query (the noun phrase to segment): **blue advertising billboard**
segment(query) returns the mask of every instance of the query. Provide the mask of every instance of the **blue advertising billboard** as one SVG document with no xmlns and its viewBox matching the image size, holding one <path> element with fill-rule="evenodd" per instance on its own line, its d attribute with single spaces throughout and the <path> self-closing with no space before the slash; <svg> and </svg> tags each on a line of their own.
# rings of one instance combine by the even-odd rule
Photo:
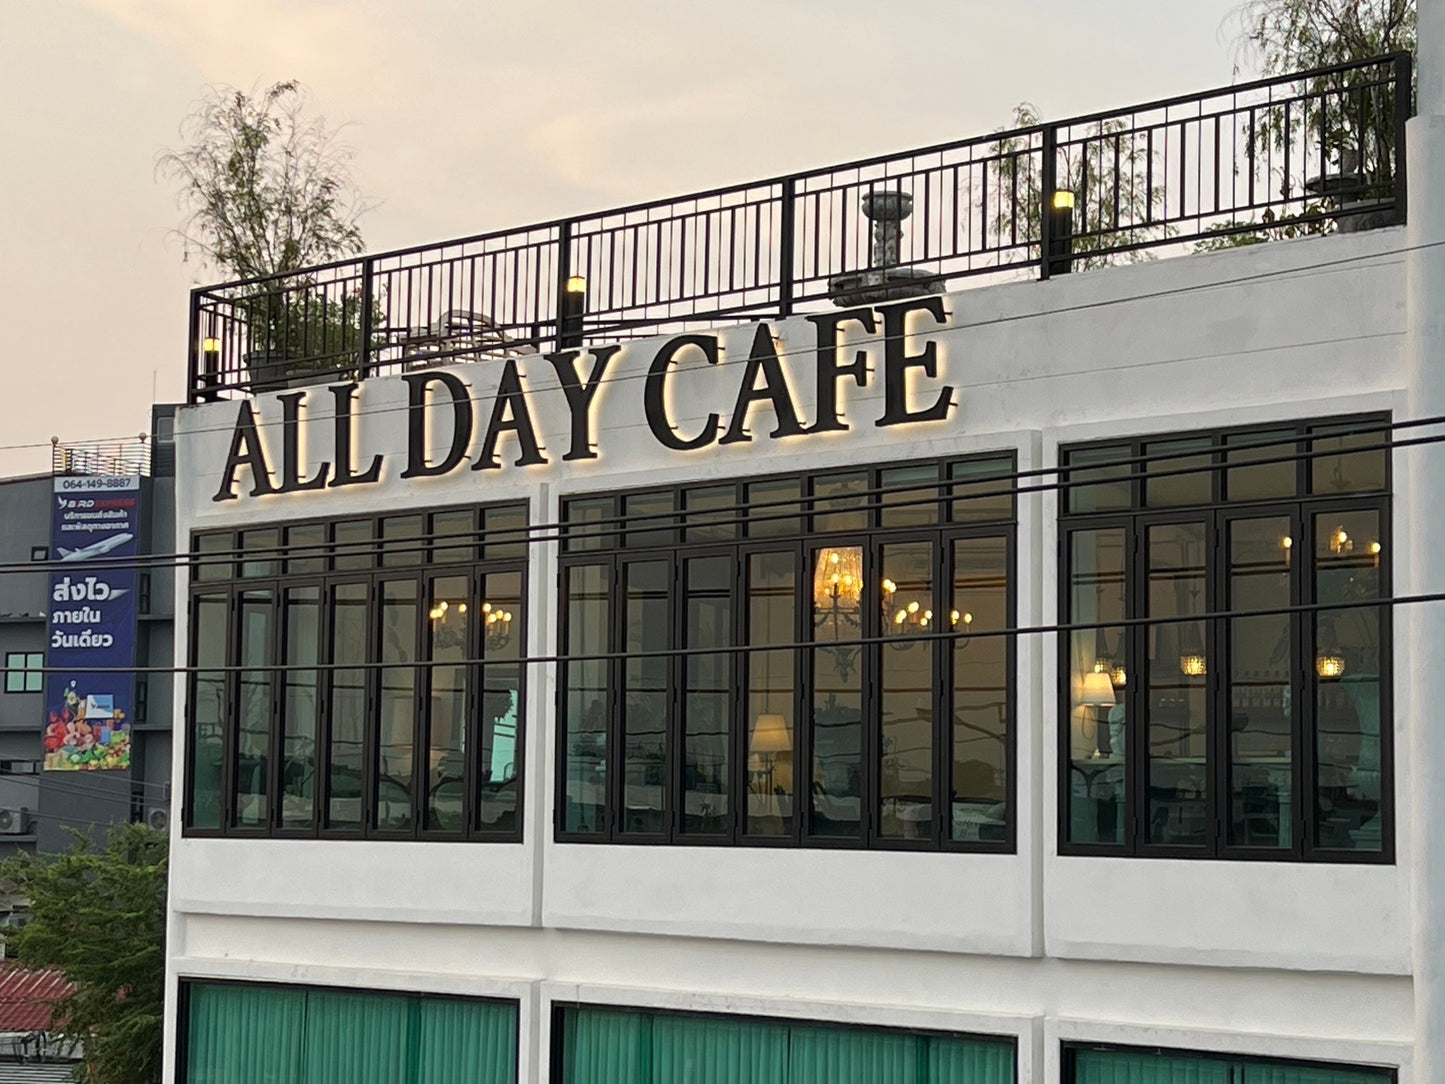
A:
<svg viewBox="0 0 1445 1084">
<path fill-rule="evenodd" d="M 138 572 L 133 561 L 138 551 L 140 484 L 139 476 L 59 476 L 54 479 L 49 618 L 45 692 L 44 769 L 76 771 L 125 769 L 130 767 L 130 729 L 134 706 Z M 94 673 L 109 667 L 119 672 Z"/>
</svg>

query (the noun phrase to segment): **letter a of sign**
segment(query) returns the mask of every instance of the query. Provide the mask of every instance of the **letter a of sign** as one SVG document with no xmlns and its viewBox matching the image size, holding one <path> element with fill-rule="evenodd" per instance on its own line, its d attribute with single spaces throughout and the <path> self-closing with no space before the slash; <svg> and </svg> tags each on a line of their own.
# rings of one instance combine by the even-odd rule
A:
<svg viewBox="0 0 1445 1084">
<path fill-rule="evenodd" d="M 253 482 L 251 493 L 253 497 L 276 492 L 257 426 L 255 414 L 250 402 L 242 400 L 237 418 L 232 440 L 220 487 L 212 499 L 217 502 L 238 499 L 235 491 L 237 470 L 244 466 L 250 469 Z"/>
</svg>

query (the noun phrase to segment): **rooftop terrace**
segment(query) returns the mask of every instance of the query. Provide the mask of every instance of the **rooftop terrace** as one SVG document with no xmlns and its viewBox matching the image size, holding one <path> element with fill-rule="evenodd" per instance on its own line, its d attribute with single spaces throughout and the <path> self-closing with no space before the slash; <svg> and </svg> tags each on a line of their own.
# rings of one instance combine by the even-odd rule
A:
<svg viewBox="0 0 1445 1084">
<path fill-rule="evenodd" d="M 1395 55 L 930 146 L 822 169 L 325 265 L 288 274 L 200 288 L 192 295 L 188 398 L 193 403 L 312 383 L 564 349 L 879 302 L 990 281 L 1044 278 L 1131 260 L 1399 223 L 1405 215 L 1404 124 L 1411 111 L 1411 58 Z"/>
</svg>

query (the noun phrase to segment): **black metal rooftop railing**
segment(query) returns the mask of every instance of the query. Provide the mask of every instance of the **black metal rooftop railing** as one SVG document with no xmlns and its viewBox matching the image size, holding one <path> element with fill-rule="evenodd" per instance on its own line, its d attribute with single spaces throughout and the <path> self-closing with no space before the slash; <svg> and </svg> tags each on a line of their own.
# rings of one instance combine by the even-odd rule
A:
<svg viewBox="0 0 1445 1084">
<path fill-rule="evenodd" d="M 371 376 L 452 361 L 478 361 L 763 319 L 947 288 L 966 279 L 1044 277 L 1125 260 L 1401 222 L 1405 211 L 1404 125 L 1412 106 L 1410 57 L 1402 54 L 1280 77 L 883 156 L 829 168 L 424 246 L 351 259 L 282 275 L 196 289 L 192 295 L 188 401 L 204 401 L 330 379 Z"/>
<path fill-rule="evenodd" d="M 138 437 L 79 442 L 64 442 L 52 437 L 52 474 L 93 475 L 102 476 L 151 475 L 152 446 L 145 435 Z"/>
</svg>

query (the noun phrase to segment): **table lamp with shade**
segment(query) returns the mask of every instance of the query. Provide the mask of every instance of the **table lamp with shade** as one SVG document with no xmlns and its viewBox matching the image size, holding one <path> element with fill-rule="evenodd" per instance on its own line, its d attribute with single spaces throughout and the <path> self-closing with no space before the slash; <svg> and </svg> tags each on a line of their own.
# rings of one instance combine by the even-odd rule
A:
<svg viewBox="0 0 1445 1084">
<path fill-rule="evenodd" d="M 764 777 L 767 793 L 773 790 L 775 769 L 780 754 L 790 752 L 792 748 L 791 737 L 786 718 L 782 714 L 772 713 L 762 713 L 756 717 L 751 738 L 749 768 L 760 773 Z"/>
<path fill-rule="evenodd" d="M 1084 674 L 1080 705 L 1095 709 L 1095 723 L 1094 734 L 1095 748 L 1092 756 L 1097 757 L 1102 755 L 1098 745 L 1098 730 L 1099 718 L 1104 709 L 1112 709 L 1116 703 L 1114 686 L 1109 672 L 1094 671 Z"/>
</svg>

